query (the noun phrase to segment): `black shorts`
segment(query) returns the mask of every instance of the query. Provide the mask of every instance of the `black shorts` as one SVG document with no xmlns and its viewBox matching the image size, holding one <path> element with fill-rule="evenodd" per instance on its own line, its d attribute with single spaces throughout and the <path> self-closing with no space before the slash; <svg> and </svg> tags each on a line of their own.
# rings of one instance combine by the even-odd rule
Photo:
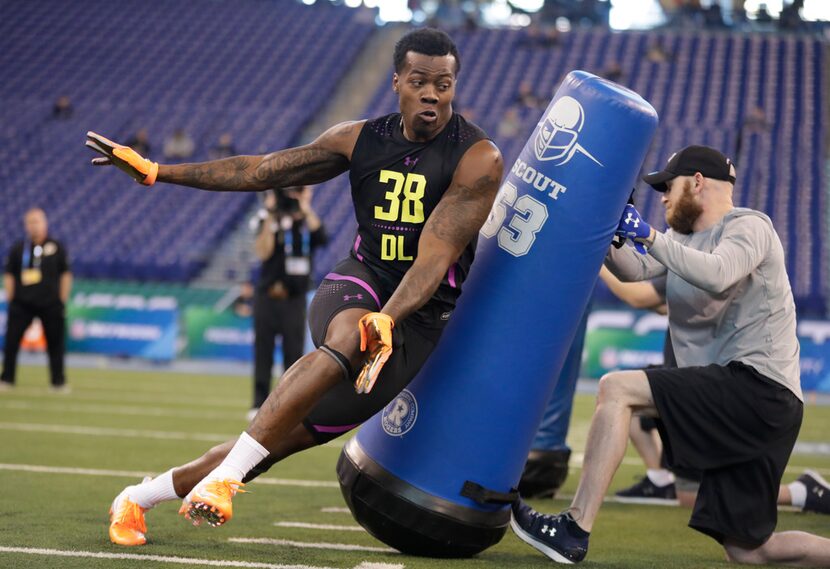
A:
<svg viewBox="0 0 830 569">
<path fill-rule="evenodd" d="M 424 328 L 406 319 L 395 324 L 393 331 L 393 352 L 383 368 L 370 394 L 356 394 L 353 383 L 361 369 L 355 369 L 350 382 L 342 381 L 324 395 L 302 422 L 320 445 L 358 426 L 378 412 L 406 387 L 419 371 L 434 348 L 442 332 L 442 328 Z M 339 263 L 322 281 L 309 308 L 309 325 L 313 342 L 318 347 L 324 342 L 329 323 L 341 311 L 348 308 L 362 308 L 377 312 L 388 299 L 371 269 L 353 258 L 347 258 Z"/>
<path fill-rule="evenodd" d="M 701 484 L 689 526 L 722 542 L 728 538 L 751 547 L 763 544 L 774 531 L 777 521 L 777 500 L 781 478 L 797 438 L 803 416 L 803 404 L 791 391 L 740 362 L 730 362 L 727 366 L 715 365 L 670 369 L 645 370 L 660 419 L 658 425 L 669 465 L 702 470 Z"/>
</svg>

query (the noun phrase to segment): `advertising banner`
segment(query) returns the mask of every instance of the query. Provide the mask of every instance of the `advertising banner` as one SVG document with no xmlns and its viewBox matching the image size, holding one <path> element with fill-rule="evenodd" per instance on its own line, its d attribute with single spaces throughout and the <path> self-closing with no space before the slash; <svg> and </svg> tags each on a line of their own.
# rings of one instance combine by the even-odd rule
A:
<svg viewBox="0 0 830 569">
<path fill-rule="evenodd" d="M 252 361 L 254 334 L 252 317 L 241 317 L 231 312 L 216 312 L 212 308 L 191 306 L 185 310 L 184 324 L 187 341 L 185 352 L 186 356 L 192 358 L 207 358 L 230 359 L 245 361 Z M 275 361 L 281 361 L 281 354 Z"/>
<path fill-rule="evenodd" d="M 175 299 L 171 297 L 145 297 L 136 295 L 78 294 L 72 300 L 67 310 L 68 326 L 67 349 L 71 352 L 95 353 L 118 356 L 133 356 L 156 360 L 172 360 L 175 356 L 178 331 L 178 311 Z"/>
</svg>

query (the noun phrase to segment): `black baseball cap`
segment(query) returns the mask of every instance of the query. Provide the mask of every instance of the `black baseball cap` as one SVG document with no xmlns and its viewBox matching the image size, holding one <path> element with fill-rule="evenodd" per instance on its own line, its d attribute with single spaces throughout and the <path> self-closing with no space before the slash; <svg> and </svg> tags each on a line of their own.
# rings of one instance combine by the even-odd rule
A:
<svg viewBox="0 0 830 569">
<path fill-rule="evenodd" d="M 642 180 L 661 193 L 667 191 L 667 182 L 679 176 L 690 176 L 700 172 L 704 177 L 719 180 L 728 181 L 734 184 L 737 179 L 732 174 L 734 167 L 730 159 L 716 149 L 707 146 L 691 145 L 673 154 L 669 159 L 665 168 L 661 171 L 653 172 L 644 176 Z"/>
</svg>

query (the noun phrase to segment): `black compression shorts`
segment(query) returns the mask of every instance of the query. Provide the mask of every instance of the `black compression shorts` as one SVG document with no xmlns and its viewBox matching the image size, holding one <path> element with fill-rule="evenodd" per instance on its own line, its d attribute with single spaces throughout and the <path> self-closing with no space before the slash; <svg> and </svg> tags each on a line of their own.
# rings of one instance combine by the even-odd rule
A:
<svg viewBox="0 0 830 569">
<path fill-rule="evenodd" d="M 803 404 L 791 391 L 740 362 L 731 362 L 725 366 L 715 365 L 669 369 L 645 369 L 660 419 L 657 423 L 670 466 L 702 469 L 701 483 L 689 526 L 722 542 L 727 538 L 752 547 L 762 545 L 774 531 L 777 521 L 777 500 L 780 482 L 796 440 L 802 420 Z"/>
<path fill-rule="evenodd" d="M 323 397 L 302 422 L 320 445 L 358 426 L 379 411 L 407 386 L 421 368 L 434 348 L 443 330 L 425 328 L 405 319 L 395 324 L 393 331 L 393 352 L 383 368 L 370 394 L 356 394 L 353 383 L 361 369 L 355 369 L 350 382 L 340 382 Z M 365 265 L 353 258 L 347 258 L 339 263 L 323 280 L 309 308 L 309 323 L 313 343 L 318 347 L 324 342 L 329 323 L 341 311 L 348 308 L 364 308 L 371 311 L 378 311 L 387 300 L 375 274 Z"/>
</svg>

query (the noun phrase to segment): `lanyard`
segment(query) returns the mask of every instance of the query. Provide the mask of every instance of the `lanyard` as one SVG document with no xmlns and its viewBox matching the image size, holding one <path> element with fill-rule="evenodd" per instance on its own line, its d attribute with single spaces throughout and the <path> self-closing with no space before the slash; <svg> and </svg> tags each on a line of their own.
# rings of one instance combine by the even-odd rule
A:
<svg viewBox="0 0 830 569">
<path fill-rule="evenodd" d="M 293 241 L 293 233 L 294 223 L 292 220 L 292 226 L 284 232 L 284 242 L 285 254 L 287 257 L 294 256 Z M 304 223 L 299 231 L 301 231 L 302 247 L 302 257 L 310 257 L 310 233 Z"/>
<path fill-rule="evenodd" d="M 24 269 L 30 268 L 29 266 L 31 259 L 32 253 L 30 241 L 24 241 L 23 250 L 22 263 L 21 267 Z M 34 260 L 31 268 L 39 268 L 41 264 L 41 259 L 43 251 L 43 247 L 37 244 L 34 248 Z"/>
</svg>

